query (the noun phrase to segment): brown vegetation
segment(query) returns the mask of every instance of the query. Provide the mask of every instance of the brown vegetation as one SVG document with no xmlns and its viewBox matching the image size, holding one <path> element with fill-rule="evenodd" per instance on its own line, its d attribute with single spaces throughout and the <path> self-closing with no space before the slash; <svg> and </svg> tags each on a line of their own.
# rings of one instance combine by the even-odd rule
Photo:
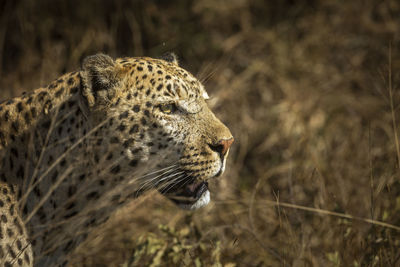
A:
<svg viewBox="0 0 400 267">
<path fill-rule="evenodd" d="M 235 139 L 224 177 L 211 185 L 213 202 L 207 207 L 193 213 L 182 211 L 153 191 L 117 213 L 109 223 L 92 235 L 91 240 L 79 248 L 75 261 L 90 265 L 121 266 L 177 266 L 342 266 L 400 266 L 400 152 L 399 146 L 400 4 L 397 0 L 377 1 L 337 1 L 333 0 L 285 1 L 240 0 L 154 1 L 6 1 L 0 2 L 0 100 L 20 94 L 23 90 L 44 86 L 63 72 L 77 69 L 85 56 L 102 51 L 113 56 L 158 56 L 168 51 L 175 51 L 180 57 L 182 66 L 190 70 L 203 81 L 211 96 L 210 104 L 217 115 L 230 127 Z"/>
</svg>

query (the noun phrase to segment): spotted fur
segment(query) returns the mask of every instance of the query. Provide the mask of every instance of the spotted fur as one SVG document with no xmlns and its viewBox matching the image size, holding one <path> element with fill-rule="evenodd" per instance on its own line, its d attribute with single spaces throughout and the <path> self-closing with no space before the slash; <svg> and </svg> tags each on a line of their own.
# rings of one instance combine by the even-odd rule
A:
<svg viewBox="0 0 400 267">
<path fill-rule="evenodd" d="M 43 266 L 66 265 L 71 251 L 84 240 L 91 228 L 103 223 L 118 206 L 152 188 L 156 188 L 183 208 L 195 209 L 208 203 L 207 179 L 220 175 L 224 170 L 227 154 L 233 139 L 231 133 L 214 115 L 206 105 L 207 94 L 200 82 L 185 70 L 179 67 L 174 56 L 170 56 L 165 59 L 141 58 L 123 58 L 115 60 L 102 54 L 85 58 L 81 70 L 63 75 L 46 87 L 4 102 L 0 105 L 0 263 L 5 266 Z"/>
</svg>

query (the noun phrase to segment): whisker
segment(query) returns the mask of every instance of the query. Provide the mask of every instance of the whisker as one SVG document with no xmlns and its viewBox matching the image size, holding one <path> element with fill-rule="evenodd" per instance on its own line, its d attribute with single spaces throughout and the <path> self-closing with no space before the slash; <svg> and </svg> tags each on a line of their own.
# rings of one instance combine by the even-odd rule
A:
<svg viewBox="0 0 400 267">
<path fill-rule="evenodd" d="M 164 184 L 160 190 L 160 191 L 164 193 L 164 192 L 168 192 L 172 187 L 180 182 L 185 179 L 189 177 L 188 175 L 184 173 L 182 176 L 176 178 L 176 179 L 169 181 L 167 182 L 169 183 Z"/>
<path fill-rule="evenodd" d="M 179 165 L 175 164 L 173 165 L 172 165 L 168 167 L 158 170 L 153 172 L 147 173 L 144 175 L 137 178 L 134 178 L 138 180 L 152 175 L 163 171 L 171 169 Z M 158 175 L 157 177 L 159 177 Z"/>
<path fill-rule="evenodd" d="M 140 192 L 142 190 L 148 190 L 152 188 L 153 186 L 154 188 L 158 185 L 152 185 L 154 180 L 153 178 L 152 180 L 148 181 L 139 188 L 138 192 Z M 178 175 L 182 174 L 184 172 L 177 172 L 179 173 L 174 173 L 167 175 L 169 176 L 163 177 L 164 180 L 175 176 Z M 150 187 L 147 186 L 151 185 L 150 186 Z"/>
</svg>

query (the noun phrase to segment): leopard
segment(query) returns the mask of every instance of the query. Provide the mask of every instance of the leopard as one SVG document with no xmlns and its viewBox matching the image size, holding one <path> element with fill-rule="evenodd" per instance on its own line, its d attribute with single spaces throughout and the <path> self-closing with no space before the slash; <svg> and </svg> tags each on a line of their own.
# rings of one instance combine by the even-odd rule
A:
<svg viewBox="0 0 400 267">
<path fill-rule="evenodd" d="M 228 154 L 234 139 L 228 127 L 219 120 L 208 106 L 208 94 L 201 82 L 190 72 L 180 67 L 176 56 L 172 53 L 158 58 L 144 57 L 123 57 L 115 59 L 102 53 L 84 57 L 80 70 L 62 75 L 48 85 L 0 103 L 0 262 L 2 266 L 67 266 L 74 249 L 85 240 L 93 229 L 105 223 L 115 211 L 147 192 L 155 189 L 182 209 L 195 210 L 207 205 L 210 201 L 209 181 L 221 176 L 225 169 Z"/>
</svg>

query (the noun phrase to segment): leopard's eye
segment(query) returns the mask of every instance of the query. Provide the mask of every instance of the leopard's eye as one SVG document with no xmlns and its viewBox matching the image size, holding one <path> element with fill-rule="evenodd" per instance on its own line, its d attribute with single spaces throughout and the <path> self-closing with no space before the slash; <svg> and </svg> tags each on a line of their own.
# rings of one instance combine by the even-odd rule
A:
<svg viewBox="0 0 400 267">
<path fill-rule="evenodd" d="M 176 105 L 173 103 L 168 103 L 166 104 L 162 104 L 160 105 L 160 109 L 163 113 L 168 114 L 170 114 L 176 111 L 177 109 Z"/>
</svg>

